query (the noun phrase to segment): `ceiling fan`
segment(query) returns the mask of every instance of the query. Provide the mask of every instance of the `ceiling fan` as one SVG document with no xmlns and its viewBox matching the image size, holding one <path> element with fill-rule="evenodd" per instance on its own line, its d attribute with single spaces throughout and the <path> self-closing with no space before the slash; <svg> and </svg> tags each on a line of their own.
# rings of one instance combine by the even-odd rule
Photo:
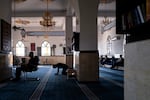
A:
<svg viewBox="0 0 150 100">
<path fill-rule="evenodd" d="M 30 21 L 26 20 L 18 19 L 14 21 L 16 22 L 15 23 L 19 24 L 23 24 L 26 25 L 30 23 Z"/>
<path fill-rule="evenodd" d="M 21 27 L 17 27 L 15 24 L 13 27 L 14 31 L 18 30 L 22 31 L 20 33 L 23 40 L 26 36 L 27 34 L 27 33 L 25 29 Z"/>
<path fill-rule="evenodd" d="M 13 27 L 14 31 L 19 30 L 24 31 L 25 29 L 21 27 L 16 26 L 15 23 L 21 24 L 25 24 L 25 25 L 30 23 L 30 21 L 19 19 L 15 20 L 16 14 L 16 10 L 15 12 L 16 6 L 16 2 L 23 2 L 27 0 L 13 0 L 14 2 L 14 6 L 13 4 L 14 10 L 14 26 Z"/>
<path fill-rule="evenodd" d="M 25 24 L 25 25 L 30 23 L 30 21 L 18 19 L 19 20 L 15 20 L 15 23 L 20 24 Z M 20 31 L 25 30 L 24 28 L 16 26 L 15 24 L 13 27 L 14 31 L 18 30 L 22 30 Z"/>
<path fill-rule="evenodd" d="M 16 26 L 15 24 L 13 27 L 14 31 L 18 30 L 22 30 L 20 31 L 25 30 L 24 28 Z"/>
</svg>

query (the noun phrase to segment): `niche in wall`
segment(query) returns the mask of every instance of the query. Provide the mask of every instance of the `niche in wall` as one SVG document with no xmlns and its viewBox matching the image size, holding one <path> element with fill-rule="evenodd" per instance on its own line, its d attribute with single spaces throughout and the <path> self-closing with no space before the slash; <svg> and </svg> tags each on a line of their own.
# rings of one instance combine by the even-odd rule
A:
<svg viewBox="0 0 150 100">
<path fill-rule="evenodd" d="M 72 43 L 72 50 L 79 51 L 79 37 L 80 33 L 76 32 L 73 32 Z"/>
</svg>

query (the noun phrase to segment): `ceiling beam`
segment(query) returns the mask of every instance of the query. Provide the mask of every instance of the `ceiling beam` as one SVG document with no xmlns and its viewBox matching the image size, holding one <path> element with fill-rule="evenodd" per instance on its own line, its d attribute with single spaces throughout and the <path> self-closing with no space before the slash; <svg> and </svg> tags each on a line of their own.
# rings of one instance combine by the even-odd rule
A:
<svg viewBox="0 0 150 100">
<path fill-rule="evenodd" d="M 105 10 L 101 11 L 101 9 L 98 13 L 98 16 L 101 17 L 105 16 L 110 17 L 115 17 L 116 15 L 116 11 L 111 11 L 107 10 L 103 11 Z"/>
<path fill-rule="evenodd" d="M 16 11 L 15 16 L 16 17 L 42 17 L 44 13 L 44 11 Z M 49 11 L 52 15 L 53 16 L 65 16 L 66 14 L 66 10 L 58 10 L 60 11 L 56 10 L 52 10 L 54 11 Z M 12 13 L 12 17 L 14 17 L 14 13 Z"/>
</svg>

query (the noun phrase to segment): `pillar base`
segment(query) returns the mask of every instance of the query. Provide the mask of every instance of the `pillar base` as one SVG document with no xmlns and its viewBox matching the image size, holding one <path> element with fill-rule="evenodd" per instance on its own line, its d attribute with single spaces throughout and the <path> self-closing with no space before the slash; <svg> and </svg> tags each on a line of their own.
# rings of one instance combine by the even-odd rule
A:
<svg viewBox="0 0 150 100">
<path fill-rule="evenodd" d="M 70 67 L 68 68 L 73 68 L 73 54 L 69 54 L 71 55 L 66 55 L 66 64 Z"/>
<path fill-rule="evenodd" d="M 79 66 L 76 68 L 77 72 L 77 80 L 80 82 L 95 82 L 99 81 L 99 70 L 98 57 L 99 59 L 98 51 L 80 51 L 79 56 Z"/>
</svg>

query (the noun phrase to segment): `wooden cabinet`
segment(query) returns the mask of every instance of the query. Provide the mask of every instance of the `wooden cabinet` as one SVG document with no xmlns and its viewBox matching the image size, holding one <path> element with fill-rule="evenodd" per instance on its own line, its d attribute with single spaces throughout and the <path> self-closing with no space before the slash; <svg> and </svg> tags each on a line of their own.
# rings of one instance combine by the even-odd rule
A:
<svg viewBox="0 0 150 100">
<path fill-rule="evenodd" d="M 0 53 L 0 82 L 4 81 L 12 77 L 12 73 L 13 59 L 13 55 L 11 54 L 4 54 Z"/>
</svg>

